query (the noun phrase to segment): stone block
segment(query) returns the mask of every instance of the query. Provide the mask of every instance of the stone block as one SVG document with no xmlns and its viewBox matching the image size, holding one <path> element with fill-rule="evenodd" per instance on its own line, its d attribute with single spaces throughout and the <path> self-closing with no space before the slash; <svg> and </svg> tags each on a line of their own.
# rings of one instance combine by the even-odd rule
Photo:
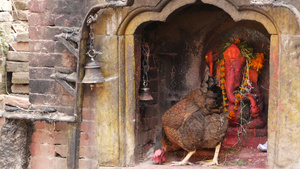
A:
<svg viewBox="0 0 300 169">
<path fill-rule="evenodd" d="M 30 79 L 42 80 L 45 79 L 43 80 L 47 79 L 50 79 L 50 75 L 54 73 L 55 73 L 55 69 L 54 68 L 38 67 L 32 67 L 34 68 L 30 68 L 29 71 L 29 75 Z"/>
<path fill-rule="evenodd" d="M 65 131 L 61 132 L 55 132 L 53 133 L 54 139 L 54 144 L 61 145 L 66 145 L 68 141 L 68 136 L 67 132 L 63 132 Z"/>
<path fill-rule="evenodd" d="M 44 121 L 35 121 L 34 124 L 35 130 L 44 130 L 53 131 L 54 129 L 54 124 L 52 123 L 48 123 Z"/>
<path fill-rule="evenodd" d="M 80 26 L 82 22 L 83 18 L 77 15 L 68 14 L 62 15 L 60 14 L 55 17 L 53 23 L 54 21 L 54 25 L 58 26 L 73 27 L 80 27 Z"/>
<path fill-rule="evenodd" d="M 17 10 L 28 10 L 28 5 L 27 1 L 24 1 L 14 0 L 14 5 Z"/>
<path fill-rule="evenodd" d="M 7 65 L 6 66 L 7 72 L 27 72 L 29 71 L 28 66 L 28 62 L 21 62 L 7 61 Z"/>
<path fill-rule="evenodd" d="M 44 26 L 30 26 L 29 29 L 29 36 L 31 40 L 37 40 L 41 39 L 46 40 L 53 40 L 55 36 L 63 32 L 62 31 L 63 27 Z"/>
<path fill-rule="evenodd" d="M 74 98 L 69 97 L 65 96 L 57 96 L 53 94 L 44 94 L 34 93 L 30 93 L 29 97 L 30 101 L 32 104 L 45 105 L 49 107 L 50 106 L 56 105 L 65 106 L 74 106 L 75 100 L 74 102 Z"/>
<path fill-rule="evenodd" d="M 96 145 L 92 145 L 94 146 L 81 146 L 79 152 L 79 156 L 85 159 L 97 159 L 97 149 Z"/>
<path fill-rule="evenodd" d="M 54 168 L 61 169 L 67 168 L 67 159 L 65 158 L 59 157 L 55 157 L 54 159 L 53 157 L 53 162 Z"/>
<path fill-rule="evenodd" d="M 55 25 L 54 22 L 54 15 L 50 14 L 46 12 L 44 13 L 30 13 L 30 15 L 28 17 L 28 24 L 31 26 L 50 26 Z"/>
<path fill-rule="evenodd" d="M 29 33 L 27 32 L 23 32 L 21 33 L 17 33 L 16 40 L 18 42 L 29 42 Z"/>
<path fill-rule="evenodd" d="M 54 51 L 54 43 L 56 43 L 52 40 L 39 40 L 37 41 L 31 41 L 29 45 L 29 49 L 31 52 L 48 53 L 53 53 Z"/>
<path fill-rule="evenodd" d="M 1 94 L 0 97 L 0 107 L 2 110 L 5 106 L 5 96 L 7 95 Z"/>
<path fill-rule="evenodd" d="M 68 123 L 64 122 L 56 122 L 54 126 L 56 128 L 53 130 L 58 131 L 67 131 L 68 129 Z"/>
<path fill-rule="evenodd" d="M 28 96 L 24 96 L 8 95 L 4 95 L 4 104 L 7 105 L 18 107 L 20 107 L 26 109 L 28 108 L 31 103 L 30 104 Z"/>
<path fill-rule="evenodd" d="M 38 13 L 43 11 L 43 7 L 42 9 L 43 5 L 43 2 L 42 2 L 38 0 L 30 0 L 28 3 L 28 9 L 33 13 Z"/>
<path fill-rule="evenodd" d="M 64 158 L 67 156 L 67 146 L 65 145 L 55 145 L 55 156 L 59 157 Z"/>
<path fill-rule="evenodd" d="M 27 42 L 12 42 L 11 44 L 14 50 L 21 52 L 29 52 L 29 43 Z"/>
<path fill-rule="evenodd" d="M 61 55 L 57 54 L 53 54 L 39 53 L 32 53 L 32 55 L 29 59 L 29 65 L 32 67 L 48 67 L 61 66 L 62 61 L 61 59 Z"/>
<path fill-rule="evenodd" d="M 37 130 L 33 133 L 32 137 L 32 141 L 31 139 L 32 143 L 44 144 L 42 143 L 54 144 L 54 138 L 53 133 L 46 130 Z"/>
<path fill-rule="evenodd" d="M 13 84 L 11 88 L 13 94 L 14 93 L 25 94 L 29 94 L 29 85 L 15 84 Z"/>
<path fill-rule="evenodd" d="M 12 22 L 13 21 L 13 17 L 11 16 L 9 12 L 0 12 L 0 22 Z"/>
<path fill-rule="evenodd" d="M 29 84 L 29 72 L 13 72 L 12 75 L 12 83 L 17 84 Z"/>
<path fill-rule="evenodd" d="M 16 33 L 28 32 L 28 23 L 25 21 L 14 21 L 12 25 L 13 29 L 17 32 Z"/>
<path fill-rule="evenodd" d="M 66 95 L 67 93 L 67 91 L 61 86 L 56 82 L 53 80 L 31 80 L 29 81 L 30 87 L 30 93 L 43 94 L 55 94 Z M 60 102 L 62 101 L 57 101 Z"/>
<path fill-rule="evenodd" d="M 53 157 L 55 154 L 55 146 L 50 144 L 44 144 L 32 143 L 30 147 L 30 152 L 32 156 L 49 156 Z"/>
<path fill-rule="evenodd" d="M 79 168 L 98 168 L 98 161 L 93 159 L 79 159 Z M 101 166 L 100 168 L 102 168 Z"/>
<path fill-rule="evenodd" d="M 28 10 L 16 10 L 18 11 L 13 11 L 13 19 L 16 20 L 27 21 L 28 19 Z"/>
<path fill-rule="evenodd" d="M 11 0 L 0 0 L 0 5 L 1 3 L 0 10 L 1 11 L 12 11 L 12 7 Z"/>
<path fill-rule="evenodd" d="M 55 41 L 54 52 L 57 53 L 71 53 L 61 42 L 57 41 L 56 43 Z"/>
<path fill-rule="evenodd" d="M 29 159 L 31 159 L 30 161 L 30 165 L 32 169 L 41 169 L 46 167 L 44 166 L 53 166 L 54 164 L 54 159 L 49 157 L 50 156 L 33 156 Z"/>
<path fill-rule="evenodd" d="M 40 80 L 30 80 L 29 85 L 30 83 L 30 91 L 31 95 L 33 93 L 41 94 L 52 93 L 53 89 L 52 84 L 54 84 L 54 81 Z"/>
<path fill-rule="evenodd" d="M 8 51 L 7 56 L 7 60 L 10 61 L 17 61 L 24 62 L 28 62 L 29 60 L 28 61 L 29 53 L 27 52 L 20 52 Z"/>
</svg>

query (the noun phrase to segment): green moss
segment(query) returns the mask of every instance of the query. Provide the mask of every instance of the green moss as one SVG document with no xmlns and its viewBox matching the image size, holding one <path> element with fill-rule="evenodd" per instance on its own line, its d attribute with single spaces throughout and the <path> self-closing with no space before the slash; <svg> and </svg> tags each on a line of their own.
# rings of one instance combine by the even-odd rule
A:
<svg viewBox="0 0 300 169">
<path fill-rule="evenodd" d="M 9 43 L 9 39 L 7 34 L 4 29 L 2 25 L 0 25 L 0 48 L 1 54 L 6 53 L 8 51 Z"/>
</svg>

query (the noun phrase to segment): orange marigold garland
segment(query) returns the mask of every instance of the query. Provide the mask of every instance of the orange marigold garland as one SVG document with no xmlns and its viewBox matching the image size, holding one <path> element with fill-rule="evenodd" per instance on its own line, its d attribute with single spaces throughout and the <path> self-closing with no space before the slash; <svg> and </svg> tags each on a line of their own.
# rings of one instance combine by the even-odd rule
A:
<svg viewBox="0 0 300 169">
<path fill-rule="evenodd" d="M 225 81 L 226 83 L 225 76 L 225 62 L 223 58 L 220 62 L 220 78 L 221 76 L 220 84 L 222 91 L 223 102 L 224 112 L 228 112 L 227 105 L 228 107 L 227 101 L 227 97 L 225 87 Z M 235 113 L 236 112 L 230 111 L 227 116 L 227 118 L 231 119 L 235 117 Z"/>
<path fill-rule="evenodd" d="M 250 66 L 254 69 L 256 69 L 256 71 L 258 71 L 264 67 L 265 57 L 264 59 L 264 54 L 262 53 L 256 53 L 255 58 L 251 59 L 250 63 L 251 62 Z"/>
</svg>

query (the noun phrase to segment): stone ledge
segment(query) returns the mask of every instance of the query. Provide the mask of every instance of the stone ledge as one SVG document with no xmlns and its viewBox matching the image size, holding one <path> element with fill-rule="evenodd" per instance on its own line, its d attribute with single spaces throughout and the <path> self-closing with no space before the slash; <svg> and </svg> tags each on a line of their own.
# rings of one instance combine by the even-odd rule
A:
<svg viewBox="0 0 300 169">
<path fill-rule="evenodd" d="M 6 105 L 18 107 L 26 109 L 30 106 L 30 104 L 28 96 L 24 96 L 12 95 L 0 95 L 2 97 L 2 101 L 3 103 L 1 105 L 4 109 L 5 105 Z"/>
<path fill-rule="evenodd" d="M 12 83 L 17 84 L 29 84 L 29 72 L 13 72 L 12 75 Z"/>
<path fill-rule="evenodd" d="M 28 62 L 29 60 L 28 58 L 30 53 L 28 52 L 22 52 L 8 51 L 7 56 L 7 60 L 10 61 L 17 61 L 24 62 Z"/>
<path fill-rule="evenodd" d="M 9 72 L 28 72 L 29 70 L 28 62 L 21 62 L 7 61 L 6 68 L 8 73 Z"/>
<path fill-rule="evenodd" d="M 47 113 L 43 113 L 43 112 L 19 110 L 18 111 L 8 112 L 2 110 L 1 112 L 0 110 L 0 117 L 2 117 L 10 119 L 25 119 L 35 121 L 40 121 L 59 122 L 75 122 L 76 119 L 75 116 L 69 116 L 59 112 Z"/>
<path fill-rule="evenodd" d="M 13 17 L 11 16 L 9 12 L 0 12 L 0 22 L 12 22 L 13 21 Z"/>
</svg>

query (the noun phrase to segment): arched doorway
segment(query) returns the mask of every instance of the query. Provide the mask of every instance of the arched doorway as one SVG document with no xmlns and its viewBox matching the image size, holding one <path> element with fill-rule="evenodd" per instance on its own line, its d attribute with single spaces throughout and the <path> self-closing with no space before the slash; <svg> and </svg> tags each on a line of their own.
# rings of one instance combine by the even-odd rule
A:
<svg viewBox="0 0 300 169">
<path fill-rule="evenodd" d="M 257 51 L 264 53 L 266 60 L 269 60 L 270 35 L 263 25 L 255 21 L 248 20 L 235 22 L 224 10 L 214 6 L 201 3 L 195 3 L 190 5 L 186 5 L 174 11 L 162 22 L 144 22 L 136 29 L 135 36 L 139 37 L 137 44 L 141 45 L 141 50 L 136 50 L 142 54 L 136 54 L 136 92 L 138 95 L 140 88 L 143 88 L 143 68 L 145 60 L 144 56 L 145 49 L 144 44 L 149 45 L 148 72 L 148 85 L 154 99 L 150 101 L 139 100 L 137 95 L 137 107 L 136 116 L 137 120 L 136 139 L 137 148 L 136 155 L 139 159 L 144 159 L 148 150 L 152 151 L 156 136 L 161 128 L 160 118 L 166 110 L 179 101 L 192 90 L 200 88 L 208 64 L 205 60 L 205 56 L 208 51 L 213 50 L 220 55 L 224 45 L 229 42 L 233 42 L 237 39 L 245 41 Z M 264 142 L 267 138 L 267 127 L 268 101 L 269 95 L 268 91 L 269 85 L 269 63 L 266 62 L 263 69 L 259 75 L 258 88 L 259 92 L 255 93 L 262 96 L 260 102 L 263 102 L 261 106 L 260 119 L 263 124 L 253 127 L 256 131 L 251 130 L 243 131 L 248 133 L 248 137 L 254 137 L 257 132 L 264 133 L 259 135 L 264 137 Z M 230 128 L 230 130 L 237 132 L 237 128 L 242 126 L 246 129 L 248 127 L 245 123 L 250 123 L 250 114 L 249 109 L 250 105 L 247 105 L 248 113 L 244 123 Z M 227 147 L 236 145 L 239 140 L 236 138 L 227 138 Z M 220 58 L 216 57 L 215 62 Z M 213 71 L 216 72 L 216 65 Z M 231 132 L 230 134 L 238 134 Z"/>
</svg>

